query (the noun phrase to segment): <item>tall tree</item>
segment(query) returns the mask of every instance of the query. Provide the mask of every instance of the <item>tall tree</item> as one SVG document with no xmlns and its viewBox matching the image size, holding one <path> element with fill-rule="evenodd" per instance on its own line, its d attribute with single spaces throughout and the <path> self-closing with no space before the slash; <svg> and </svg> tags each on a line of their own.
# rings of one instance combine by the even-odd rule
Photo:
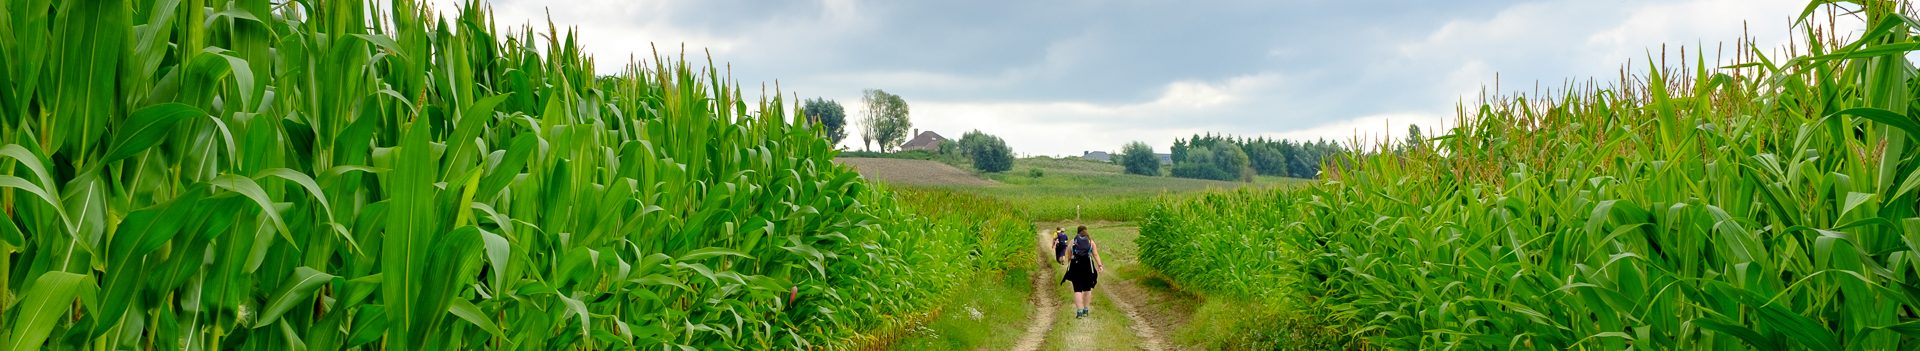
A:
<svg viewBox="0 0 1920 351">
<path fill-rule="evenodd" d="M 1425 139 L 1422 130 L 1416 125 L 1409 125 L 1407 138 L 1405 147 L 1410 150 L 1419 150 Z"/>
<path fill-rule="evenodd" d="M 1177 164 L 1181 163 L 1186 159 L 1189 149 L 1187 141 L 1177 137 L 1170 149 L 1170 160 L 1172 164 Z"/>
<path fill-rule="evenodd" d="M 1122 164 L 1128 174 L 1155 176 L 1160 176 L 1160 160 L 1151 147 L 1143 142 L 1135 141 L 1124 146 L 1117 160 Z"/>
<path fill-rule="evenodd" d="M 1225 172 L 1215 167 L 1213 161 L 1216 157 L 1215 151 L 1205 146 L 1190 146 L 1186 149 L 1184 159 L 1174 163 L 1171 169 L 1171 176 L 1181 178 L 1225 180 L 1229 177 Z"/>
<path fill-rule="evenodd" d="M 902 97 L 877 89 L 864 90 L 862 105 L 863 121 L 863 134 L 879 145 L 882 152 L 888 152 L 906 141 L 911 126 L 909 106 Z"/>
<path fill-rule="evenodd" d="M 814 98 L 805 101 L 802 108 L 803 113 L 811 123 L 823 125 L 826 133 L 832 143 L 837 146 L 848 135 L 845 129 L 846 115 L 844 108 L 837 101 L 821 98 Z"/>
<path fill-rule="evenodd" d="M 1313 169 L 1314 164 L 1311 157 L 1312 150 L 1302 144 L 1288 140 L 1281 143 L 1279 149 L 1286 158 L 1287 172 L 1288 176 L 1298 178 L 1310 179 L 1317 171 Z"/>
<path fill-rule="evenodd" d="M 1230 142 L 1220 144 L 1215 156 L 1214 165 L 1230 178 L 1224 180 L 1236 180 L 1244 182 L 1250 182 L 1254 180 L 1255 171 L 1251 168 L 1249 156 L 1239 144 Z"/>
<path fill-rule="evenodd" d="M 1261 139 L 1246 142 L 1244 148 L 1249 157 L 1253 169 L 1260 175 L 1281 176 L 1287 176 L 1286 155 L 1279 151 L 1277 144 L 1269 140 Z"/>
</svg>

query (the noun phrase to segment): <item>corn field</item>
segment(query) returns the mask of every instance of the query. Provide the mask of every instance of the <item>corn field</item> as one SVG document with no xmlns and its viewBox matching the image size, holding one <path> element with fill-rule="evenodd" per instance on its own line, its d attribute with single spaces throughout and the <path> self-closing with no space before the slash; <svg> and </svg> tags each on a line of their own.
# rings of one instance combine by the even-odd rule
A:
<svg viewBox="0 0 1920 351">
<path fill-rule="evenodd" d="M 1800 44 L 1774 53 L 1744 42 L 1731 52 L 1650 53 L 1649 60 L 1624 70 L 1617 85 L 1568 85 L 1561 94 L 1497 96 L 1461 109 L 1460 123 L 1444 135 L 1412 146 L 1384 146 L 1328 164 L 1327 182 L 1292 190 L 1245 191 L 1163 203 L 1151 212 L 1139 239 L 1143 261 L 1188 289 L 1316 310 L 1366 347 L 1405 349 L 1722 349 L 1905 350 L 1920 348 L 1920 194 L 1920 82 L 1909 55 L 1920 48 L 1913 8 L 1897 1 L 1814 1 L 1796 26 Z M 1833 23 L 1860 23 L 1862 32 L 1841 33 Z M 1722 56 L 1734 64 L 1715 67 Z"/>
<path fill-rule="evenodd" d="M 984 239 L 976 222 L 939 221 L 908 210 L 887 191 L 870 187 L 851 170 L 829 162 L 837 151 L 778 96 L 751 101 L 709 61 L 700 69 L 681 56 L 627 64 L 623 75 L 599 76 L 570 31 L 530 26 L 501 33 L 487 11 L 471 1 L 450 21 L 414 1 L 122 0 L 11 0 L 0 4 L 0 194 L 0 344 L 0 349 L 375 350 L 519 349 L 789 349 L 858 347 L 929 306 L 968 269 L 1014 264 L 972 251 Z M 1029 229 L 1021 226 L 1007 241 L 1030 244 Z"/>
</svg>

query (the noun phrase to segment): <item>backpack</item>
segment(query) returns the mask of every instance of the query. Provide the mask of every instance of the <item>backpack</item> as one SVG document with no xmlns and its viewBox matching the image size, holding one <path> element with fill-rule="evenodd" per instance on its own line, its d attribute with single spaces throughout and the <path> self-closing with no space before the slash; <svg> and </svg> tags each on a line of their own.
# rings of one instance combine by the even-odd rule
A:
<svg viewBox="0 0 1920 351">
<path fill-rule="evenodd" d="M 1058 234 L 1054 240 L 1054 246 L 1057 248 L 1062 248 L 1068 245 L 1069 236 L 1063 232 Z"/>
<path fill-rule="evenodd" d="M 1075 237 L 1072 249 L 1073 256 L 1077 258 L 1083 258 L 1089 256 L 1091 249 L 1091 245 L 1089 239 L 1084 237 Z"/>
</svg>

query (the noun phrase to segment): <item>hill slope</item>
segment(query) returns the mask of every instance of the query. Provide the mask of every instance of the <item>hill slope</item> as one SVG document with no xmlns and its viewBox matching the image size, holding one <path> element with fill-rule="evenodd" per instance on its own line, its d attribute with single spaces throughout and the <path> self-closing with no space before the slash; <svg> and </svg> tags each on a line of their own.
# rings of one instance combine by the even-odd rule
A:
<svg viewBox="0 0 1920 351">
<path fill-rule="evenodd" d="M 924 160 L 872 158 L 836 158 L 835 162 L 855 168 L 865 179 L 899 185 L 916 186 L 940 186 L 981 187 L 994 186 L 994 182 L 977 177 L 968 172 L 944 163 Z"/>
</svg>

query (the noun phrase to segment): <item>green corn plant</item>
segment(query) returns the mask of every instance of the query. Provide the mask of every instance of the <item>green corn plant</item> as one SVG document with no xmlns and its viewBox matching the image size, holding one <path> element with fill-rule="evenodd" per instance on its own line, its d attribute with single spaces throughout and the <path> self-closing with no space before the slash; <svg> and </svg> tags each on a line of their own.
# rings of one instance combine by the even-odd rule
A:
<svg viewBox="0 0 1920 351">
<path fill-rule="evenodd" d="M 502 31 L 478 1 L 469 1 L 449 19 L 414 1 L 120 0 L 25 0 L 0 5 L 0 211 L 0 349 L 268 349 L 272 350 L 613 349 L 841 349 L 868 346 L 928 309 L 971 268 L 1006 268 L 1023 264 L 1012 252 L 1029 243 L 1027 223 L 1007 213 L 973 213 L 915 202 L 937 196 L 908 193 L 905 203 L 830 161 L 838 152 L 777 93 L 751 102 L 713 63 L 661 55 L 624 65 L 621 75 L 600 75 L 571 32 L 552 24 Z"/>
<path fill-rule="evenodd" d="M 1730 66 L 1713 67 L 1699 51 L 1669 63 L 1664 52 L 1624 71 L 1618 86 L 1571 85 L 1556 95 L 1495 97 L 1463 108 L 1457 128 L 1418 147 L 1380 146 L 1330 162 L 1325 182 L 1295 190 L 1247 191 L 1165 202 L 1152 210 L 1139 238 L 1143 262 L 1197 291 L 1312 309 L 1366 346 L 1427 349 L 1910 349 L 1920 339 L 1920 162 L 1915 156 L 1920 127 L 1920 79 L 1907 55 L 1919 48 L 1911 5 L 1892 1 L 1815 1 L 1801 16 L 1802 45 L 1774 58 L 1745 42 Z M 1849 14 L 1825 21 L 1862 20 L 1866 30 L 1847 40 L 1815 17 L 1820 9 Z"/>
</svg>

